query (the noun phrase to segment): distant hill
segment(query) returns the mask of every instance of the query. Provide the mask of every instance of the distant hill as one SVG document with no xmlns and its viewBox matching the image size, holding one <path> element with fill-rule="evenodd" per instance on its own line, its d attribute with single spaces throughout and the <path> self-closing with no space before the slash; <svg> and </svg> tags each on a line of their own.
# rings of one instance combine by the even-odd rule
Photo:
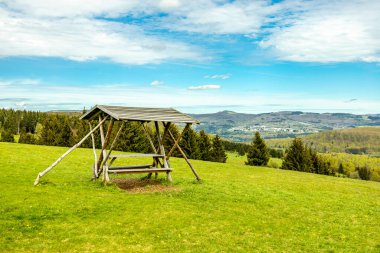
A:
<svg viewBox="0 0 380 253">
<path fill-rule="evenodd" d="M 200 125 L 195 127 L 198 130 L 204 130 L 209 133 L 218 134 L 225 138 L 233 141 L 244 142 L 250 141 L 254 131 L 258 131 L 266 138 L 285 138 L 289 137 L 302 136 L 323 131 L 345 128 L 352 128 L 360 126 L 380 126 L 380 114 L 364 115 L 358 115 L 346 113 L 315 113 L 295 111 L 289 111 L 255 114 L 238 113 L 231 111 L 222 111 L 217 113 L 205 114 L 191 114 L 191 116 L 201 121 Z"/>
</svg>

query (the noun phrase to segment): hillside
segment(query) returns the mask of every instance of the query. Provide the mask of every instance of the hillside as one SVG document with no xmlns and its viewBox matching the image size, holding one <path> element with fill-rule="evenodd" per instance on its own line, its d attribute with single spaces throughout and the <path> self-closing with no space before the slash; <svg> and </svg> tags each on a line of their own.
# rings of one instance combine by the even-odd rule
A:
<svg viewBox="0 0 380 253">
<path fill-rule="evenodd" d="M 235 141 L 242 142 L 250 141 L 252 137 L 252 132 L 258 131 L 266 138 L 283 138 L 301 136 L 322 131 L 344 128 L 350 128 L 360 126 L 380 126 L 380 115 L 357 115 L 345 113 L 319 113 L 299 112 L 295 111 L 291 112 L 287 111 L 257 114 L 252 114 L 238 113 L 231 111 L 223 111 L 218 113 L 206 114 L 192 114 L 193 117 L 201 121 L 201 123 L 197 130 L 203 129 L 207 132 L 220 135 L 224 138 Z"/>
<path fill-rule="evenodd" d="M 246 252 L 254 249 L 259 252 L 313 252 L 317 251 L 342 252 L 377 252 L 380 247 L 378 237 L 380 230 L 377 222 L 380 218 L 380 183 L 266 168 L 244 166 L 240 157 L 231 157 L 226 164 L 192 161 L 203 180 L 202 184 L 196 183 L 185 162 L 180 159 L 172 159 L 174 185 L 167 186 L 164 179 L 159 187 L 147 186 L 136 192 L 127 192 L 112 185 L 106 187 L 97 182 L 90 182 L 92 158 L 92 149 L 79 149 L 72 153 L 50 173 L 45 176 L 38 187 L 32 187 L 35 176 L 64 152 L 68 148 L 29 145 L 12 143 L 0 143 L 2 175 L 0 179 L 1 201 L 0 252 L 57 252 L 62 251 L 91 252 Z"/>
<path fill-rule="evenodd" d="M 380 127 L 357 127 L 359 128 L 340 129 L 313 134 L 302 137 L 304 141 L 314 147 L 321 152 L 342 152 L 354 154 L 363 154 L 380 155 Z M 293 139 L 288 138 L 286 139 L 271 139 L 267 140 L 268 145 L 273 148 L 286 148 Z"/>
</svg>

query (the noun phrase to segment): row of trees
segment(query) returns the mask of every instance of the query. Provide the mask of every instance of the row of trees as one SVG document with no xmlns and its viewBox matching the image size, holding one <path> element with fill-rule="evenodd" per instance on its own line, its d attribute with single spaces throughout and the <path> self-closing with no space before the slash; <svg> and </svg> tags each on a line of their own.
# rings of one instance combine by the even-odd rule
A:
<svg viewBox="0 0 380 253">
<path fill-rule="evenodd" d="M 35 133 L 36 131 L 37 123 L 41 121 L 44 117 L 44 113 L 29 111 L 24 110 L 24 111 L 9 109 L 0 109 L 0 129 L 7 133 L 15 135 L 22 132 L 31 133 Z"/>
<path fill-rule="evenodd" d="M 0 117 L 1 141 L 14 142 L 14 135 L 19 134 L 19 142 L 24 143 L 55 146 L 71 146 L 78 142 L 90 131 L 90 126 L 87 122 L 79 120 L 79 114 L 75 115 L 51 113 L 38 113 L 25 111 L 3 110 Z M 185 154 L 191 159 L 220 162 L 226 162 L 227 157 L 225 152 L 224 143 L 218 136 L 212 137 L 202 131 L 199 134 L 190 128 L 187 128 L 182 137 L 180 144 Z M 152 151 L 144 131 L 139 122 L 126 122 L 124 127 L 116 143 L 115 150 L 130 152 L 136 152 L 147 153 Z M 101 144 L 100 135 L 97 130 L 94 135 L 96 147 L 101 149 Z M 168 150 L 173 146 L 174 142 L 171 138 L 165 138 L 164 147 Z M 179 135 L 180 129 L 171 124 L 170 129 L 176 139 Z M 92 148 L 91 137 L 82 144 L 82 147 Z M 148 125 L 148 132 L 154 137 L 154 129 L 153 125 Z M 172 156 L 181 156 L 177 149 Z M 115 125 L 116 129 L 120 123 L 116 121 Z M 21 122 L 13 125 L 9 122 Z M 91 127 L 95 127 L 96 123 L 94 121 Z"/>
<path fill-rule="evenodd" d="M 287 170 L 292 170 L 327 175 L 342 176 L 350 176 L 352 175 L 364 180 L 369 180 L 373 178 L 374 171 L 370 169 L 367 165 L 356 167 L 354 173 L 345 170 L 343 163 L 340 163 L 338 167 L 333 167 L 329 159 L 322 155 L 317 153 L 317 151 L 308 145 L 303 143 L 302 139 L 296 137 L 286 151 L 282 164 L 280 168 Z M 267 147 L 264 140 L 260 136 L 259 132 L 256 132 L 247 154 L 247 165 L 262 166 L 266 166 L 268 163 L 270 155 L 270 151 Z"/>
<path fill-rule="evenodd" d="M 318 155 L 316 151 L 304 144 L 300 138 L 295 138 L 286 153 L 284 160 L 282 164 L 281 169 L 292 170 L 328 175 L 333 175 L 335 174 L 329 162 L 324 160 L 321 156 Z"/>
<path fill-rule="evenodd" d="M 287 150 L 282 164 L 281 169 L 289 170 L 293 170 L 321 174 L 329 175 L 334 174 L 331 168 L 331 164 L 320 157 L 315 150 L 303 144 L 302 140 L 299 138 L 295 138 L 290 146 Z M 250 148 L 247 155 L 247 165 L 263 166 L 267 165 L 270 157 L 269 150 L 266 145 L 264 140 L 260 136 L 259 132 L 256 132 L 254 137 Z"/>
</svg>

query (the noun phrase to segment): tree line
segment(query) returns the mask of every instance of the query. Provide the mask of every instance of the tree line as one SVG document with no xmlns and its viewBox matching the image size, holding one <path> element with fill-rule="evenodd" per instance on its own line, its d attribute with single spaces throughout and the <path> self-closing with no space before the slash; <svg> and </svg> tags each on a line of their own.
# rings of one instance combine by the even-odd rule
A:
<svg viewBox="0 0 380 253">
<path fill-rule="evenodd" d="M 323 154 L 319 154 L 316 150 L 309 145 L 304 143 L 301 138 L 294 138 L 292 142 L 286 151 L 281 167 L 281 169 L 299 171 L 319 174 L 337 176 L 345 176 L 367 180 L 380 180 L 379 170 L 371 169 L 368 165 L 360 166 L 356 166 L 352 172 L 346 169 L 347 164 L 341 163 L 337 166 L 333 166 L 330 159 Z M 260 136 L 259 132 L 256 132 L 248 151 L 246 165 L 263 166 L 267 166 L 270 157 L 268 149 L 265 142 Z"/>
<path fill-rule="evenodd" d="M 54 146 L 72 146 L 79 141 L 90 131 L 90 127 L 94 128 L 98 122 L 87 123 L 89 122 L 79 120 L 79 114 L 49 113 L 0 109 L 0 125 L 1 141 L 14 142 L 14 135 L 19 136 L 18 142 L 23 143 Z M 180 145 L 187 157 L 200 160 L 219 162 L 226 162 L 227 158 L 224 145 L 230 143 L 221 139 L 217 134 L 214 138 L 203 131 L 197 132 L 190 128 L 186 128 L 180 141 Z M 125 122 L 123 129 L 115 145 L 115 150 L 130 152 L 148 153 L 152 151 L 144 131 L 139 122 Z M 164 145 L 166 150 L 170 150 L 175 142 L 170 138 L 165 138 Z M 182 130 L 171 124 L 170 129 L 174 137 L 177 138 Z M 99 132 L 97 130 L 94 134 L 96 148 L 101 148 L 101 141 Z M 92 141 L 89 137 L 81 146 L 87 148 L 92 148 Z M 153 125 L 148 124 L 147 129 L 151 136 L 154 136 L 154 129 Z M 181 156 L 178 150 L 174 151 L 173 156 Z M 157 146 L 157 140 L 153 137 L 153 140 Z M 122 123 L 115 122 L 115 127 Z M 105 128 L 108 127 L 106 122 Z M 113 135 L 117 134 L 114 131 Z"/>
</svg>

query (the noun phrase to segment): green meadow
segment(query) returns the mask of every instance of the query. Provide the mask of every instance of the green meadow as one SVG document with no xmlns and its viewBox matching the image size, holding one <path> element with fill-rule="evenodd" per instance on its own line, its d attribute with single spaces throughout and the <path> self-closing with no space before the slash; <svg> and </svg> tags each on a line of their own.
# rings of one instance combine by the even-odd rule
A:
<svg viewBox="0 0 380 253">
<path fill-rule="evenodd" d="M 202 178 L 201 184 L 197 182 L 183 159 L 171 158 L 173 184 L 167 184 L 164 175 L 159 175 L 158 183 L 128 190 L 121 189 L 115 184 L 105 185 L 90 180 L 93 158 L 91 149 L 77 149 L 42 179 L 38 186 L 33 186 L 36 175 L 57 159 L 67 148 L 8 143 L 0 143 L 0 202 L 0 251 L 7 252 L 256 252 L 380 252 L 380 183 L 269 168 L 245 166 L 243 158 L 230 154 L 226 164 L 200 161 L 191 161 Z M 137 180 L 144 175 L 131 176 L 110 176 L 119 180 L 135 178 Z M 128 163 L 144 163 L 144 159 L 136 159 Z"/>
</svg>

